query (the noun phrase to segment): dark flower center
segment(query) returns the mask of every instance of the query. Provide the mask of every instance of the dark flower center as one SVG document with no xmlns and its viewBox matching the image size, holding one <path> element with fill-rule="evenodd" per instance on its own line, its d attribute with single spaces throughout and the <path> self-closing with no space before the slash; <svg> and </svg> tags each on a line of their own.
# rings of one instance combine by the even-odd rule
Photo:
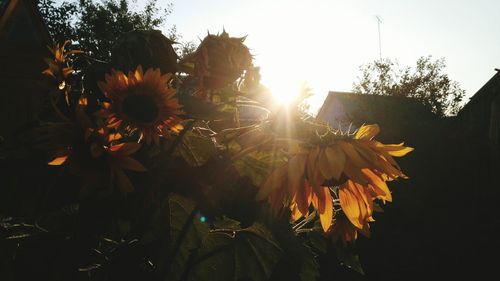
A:
<svg viewBox="0 0 500 281">
<path fill-rule="evenodd" d="M 159 109 L 153 98 L 149 96 L 136 94 L 128 95 L 123 101 L 122 108 L 123 113 L 133 120 L 144 123 L 148 123 L 153 121 L 158 117 Z"/>
</svg>

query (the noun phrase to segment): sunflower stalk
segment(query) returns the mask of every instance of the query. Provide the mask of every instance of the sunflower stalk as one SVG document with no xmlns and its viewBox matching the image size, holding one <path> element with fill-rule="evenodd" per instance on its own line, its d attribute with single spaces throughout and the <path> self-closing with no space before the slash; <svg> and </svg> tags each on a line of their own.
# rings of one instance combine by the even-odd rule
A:
<svg viewBox="0 0 500 281">
<path fill-rule="evenodd" d="M 70 119 L 61 112 L 57 106 L 56 101 L 55 102 L 53 98 L 50 98 L 51 105 L 54 110 L 60 118 L 67 122 L 72 123 L 73 123 Z"/>
<path fill-rule="evenodd" d="M 301 232 L 300 231 L 303 227 L 316 218 L 317 215 L 316 212 L 313 212 L 310 214 L 304 219 L 298 223 L 294 226 L 292 228 L 297 234 Z"/>
</svg>

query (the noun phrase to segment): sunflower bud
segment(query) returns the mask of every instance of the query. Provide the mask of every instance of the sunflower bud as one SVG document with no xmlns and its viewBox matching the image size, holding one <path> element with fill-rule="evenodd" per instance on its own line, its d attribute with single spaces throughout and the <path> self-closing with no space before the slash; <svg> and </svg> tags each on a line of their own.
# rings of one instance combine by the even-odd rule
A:
<svg viewBox="0 0 500 281">
<path fill-rule="evenodd" d="M 137 30 L 123 34 L 116 42 L 112 51 L 111 64 L 115 69 L 119 69 L 125 72 L 134 71 L 140 64 L 144 69 L 155 68 L 159 68 L 162 74 L 177 72 L 177 63 L 178 57 L 172 46 L 175 42 L 167 38 L 158 30 L 153 30 L 147 31 Z"/>
</svg>

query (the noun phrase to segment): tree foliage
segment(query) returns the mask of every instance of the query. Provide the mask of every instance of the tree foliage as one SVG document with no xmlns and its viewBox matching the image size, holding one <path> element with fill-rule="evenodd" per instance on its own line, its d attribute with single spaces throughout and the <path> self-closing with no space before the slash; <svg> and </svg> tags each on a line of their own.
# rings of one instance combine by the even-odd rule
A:
<svg viewBox="0 0 500 281">
<path fill-rule="evenodd" d="M 39 5 L 40 11 L 44 19 L 50 33 L 56 42 L 62 42 L 65 40 L 70 40 L 76 44 L 76 48 L 85 50 L 88 55 L 94 58 L 106 61 L 110 58 L 111 50 L 117 38 L 124 33 L 136 30 L 149 30 L 158 29 L 164 26 L 167 16 L 172 12 L 172 5 L 168 5 L 166 9 L 161 9 L 158 5 L 157 0 L 149 0 L 141 10 L 135 10 L 130 0 L 104 0 L 101 2 L 96 2 L 92 0 L 75 0 L 57 5 L 54 0 L 40 0 Z M 192 42 L 187 42 L 177 47 L 181 55 L 194 49 Z M 178 33 L 174 25 L 168 32 L 168 37 L 174 41 L 181 40 L 181 36 L 177 34 Z"/>
<path fill-rule="evenodd" d="M 440 116 L 453 115 L 457 114 L 461 107 L 461 102 L 464 98 L 465 92 L 456 81 L 451 80 L 444 70 L 446 66 L 444 58 L 433 61 L 431 56 L 421 57 L 417 60 L 415 68 L 407 67 L 403 69 L 399 68 L 398 63 L 389 59 L 378 60 L 360 67 L 362 74 L 358 81 L 354 85 L 353 90 L 358 93 L 407 97 L 416 99 L 429 108 L 435 113 Z"/>
</svg>

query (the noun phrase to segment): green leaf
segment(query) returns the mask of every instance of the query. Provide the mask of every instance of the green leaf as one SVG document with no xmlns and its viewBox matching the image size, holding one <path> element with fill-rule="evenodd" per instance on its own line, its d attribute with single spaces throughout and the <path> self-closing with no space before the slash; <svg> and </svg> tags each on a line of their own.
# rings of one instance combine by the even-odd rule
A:
<svg viewBox="0 0 500 281">
<path fill-rule="evenodd" d="M 236 161 L 234 163 L 235 168 L 241 176 L 248 176 L 252 181 L 255 186 L 260 186 L 268 176 L 272 170 L 286 163 L 287 159 L 286 155 L 280 151 L 254 151 L 247 154 Z"/>
<path fill-rule="evenodd" d="M 352 245 L 344 245 L 341 243 L 337 243 L 336 248 L 337 253 L 337 257 L 340 262 L 340 264 L 349 268 L 359 273 L 359 274 L 364 275 L 364 271 L 361 265 L 359 260 L 359 256 L 355 252 L 354 246 Z"/>
<path fill-rule="evenodd" d="M 316 280 L 319 276 L 319 266 L 314 255 L 309 247 L 305 246 L 303 247 L 308 250 L 307 251 L 303 251 L 303 254 L 299 257 L 301 257 L 301 261 L 299 275 L 301 281 L 303 281 Z"/>
<path fill-rule="evenodd" d="M 281 257 L 282 251 L 275 241 L 269 230 L 262 225 L 257 223 L 247 228 L 239 229 L 238 224 L 231 220 L 228 222 L 218 224 L 227 226 L 230 228 L 212 230 L 203 241 L 196 260 L 188 280 L 239 280 L 243 278 L 254 280 L 269 280 L 270 277 L 277 263 Z"/>
<path fill-rule="evenodd" d="M 207 225 L 195 219 L 195 206 L 194 202 L 182 196 L 173 194 L 168 199 L 168 207 L 170 227 L 170 254 L 171 260 L 169 272 L 166 280 L 180 280 L 191 258 L 192 253 L 195 253 L 200 246 L 204 237 L 208 234 L 209 229 Z"/>
<path fill-rule="evenodd" d="M 212 156 L 216 153 L 216 149 L 214 144 L 210 138 L 202 136 L 195 132 L 196 131 L 191 130 L 184 135 L 181 143 L 176 147 L 175 151 L 175 155 L 181 156 L 188 164 L 194 167 L 198 167 L 204 165 L 209 159 Z"/>
</svg>

